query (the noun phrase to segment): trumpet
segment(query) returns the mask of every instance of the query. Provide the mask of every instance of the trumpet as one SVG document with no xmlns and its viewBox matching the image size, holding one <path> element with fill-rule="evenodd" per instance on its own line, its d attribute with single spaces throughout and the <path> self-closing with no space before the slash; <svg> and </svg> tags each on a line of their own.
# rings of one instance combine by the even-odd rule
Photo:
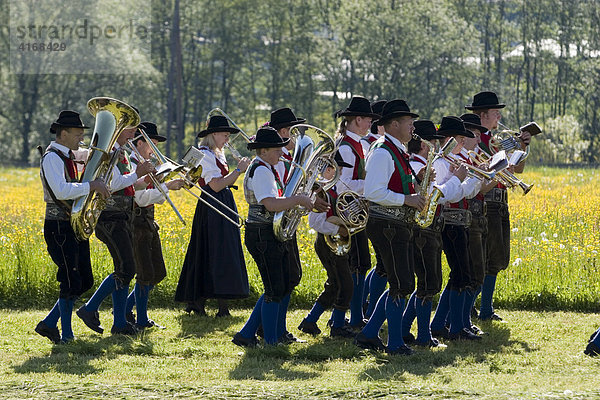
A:
<svg viewBox="0 0 600 400">
<path fill-rule="evenodd" d="M 498 182 L 512 189 L 516 188 L 517 186 L 520 187 L 523 192 L 523 195 L 526 195 L 532 188 L 534 184 L 527 184 L 525 183 L 508 170 L 504 169 L 497 172 L 493 179 Z M 476 163 L 488 163 L 491 157 L 484 152 L 480 153 L 470 150 L 468 153 L 469 158 Z"/>
<path fill-rule="evenodd" d="M 442 157 L 457 169 L 463 166 L 467 168 L 467 176 L 476 178 L 480 180 L 493 180 L 497 172 L 495 171 L 487 171 L 483 169 L 478 166 L 470 164 L 452 157 L 449 155 Z"/>
</svg>

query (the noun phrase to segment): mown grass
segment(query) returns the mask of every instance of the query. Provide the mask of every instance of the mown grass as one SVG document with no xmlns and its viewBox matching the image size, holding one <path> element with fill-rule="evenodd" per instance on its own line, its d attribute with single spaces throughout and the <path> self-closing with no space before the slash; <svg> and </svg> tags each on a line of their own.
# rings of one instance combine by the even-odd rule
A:
<svg viewBox="0 0 600 400">
<path fill-rule="evenodd" d="M 320 336 L 316 338 L 306 337 L 308 343 L 264 349 L 243 350 L 229 342 L 232 336 L 243 325 L 248 310 L 234 310 L 232 317 L 222 318 L 190 316 L 176 309 L 150 309 L 151 318 L 167 326 L 167 330 L 150 330 L 135 338 L 94 334 L 75 317 L 73 323 L 77 341 L 66 345 L 51 345 L 48 340 L 35 334 L 32 329 L 45 312 L 34 310 L 0 310 L 0 398 L 213 398 L 272 399 L 295 398 L 424 398 L 435 399 L 458 398 L 523 398 L 527 399 L 596 398 L 600 395 L 596 378 L 600 362 L 582 354 L 588 335 L 596 329 L 600 315 L 563 312 L 501 311 L 509 324 L 485 323 L 480 326 L 490 334 L 478 343 L 453 342 L 443 349 L 417 349 L 413 356 L 393 356 L 361 350 L 347 341 Z M 296 327 L 306 313 L 306 309 L 290 312 L 288 327 L 298 335 Z M 109 310 L 101 312 L 101 320 L 108 325 L 111 317 Z M 325 319 L 319 323 L 325 329 Z"/>
<path fill-rule="evenodd" d="M 512 255 L 510 268 L 499 275 L 495 302 L 499 307 L 534 310 L 551 309 L 598 311 L 600 302 L 600 277 L 598 259 L 600 248 L 600 228 L 598 212 L 600 201 L 600 187 L 596 183 L 598 172 L 592 169 L 562 169 L 540 167 L 529 169 L 522 177 L 524 181 L 536 185 L 527 196 L 511 191 L 509 200 L 512 220 Z M 0 259 L 0 306 L 15 307 L 49 306 L 56 297 L 55 267 L 46 252 L 42 233 L 44 206 L 37 169 L 0 169 L 0 253 L 4 255 Z M 154 305 L 173 306 L 173 295 L 187 246 L 196 202 L 195 198 L 183 192 L 172 193 L 172 198 L 189 224 L 184 227 L 167 205 L 157 206 L 157 219 L 160 225 L 168 276 L 156 289 L 152 300 Z M 306 221 L 301 222 L 298 232 L 298 237 L 304 276 L 292 299 L 292 307 L 309 307 L 322 288 L 325 274 L 313 250 L 314 234 L 309 231 Z M 93 236 L 91 242 L 92 261 L 97 285 L 112 270 L 112 261 L 104 245 Z M 257 269 L 251 257 L 245 252 L 252 294 L 249 299 L 238 302 L 238 306 L 249 306 L 255 301 L 262 287 Z M 247 208 L 241 189 L 235 192 L 240 214 L 247 215 Z"/>
</svg>

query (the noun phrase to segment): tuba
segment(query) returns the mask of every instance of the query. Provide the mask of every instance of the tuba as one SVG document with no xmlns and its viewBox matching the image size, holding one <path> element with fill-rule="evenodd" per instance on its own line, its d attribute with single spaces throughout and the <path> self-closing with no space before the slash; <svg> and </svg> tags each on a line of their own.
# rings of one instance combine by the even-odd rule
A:
<svg viewBox="0 0 600 400">
<path fill-rule="evenodd" d="M 336 255 L 340 256 L 348 253 L 351 246 L 351 236 L 365 229 L 368 221 L 368 202 L 365 198 L 361 197 L 354 191 L 347 191 L 339 194 L 335 205 L 337 217 L 329 217 L 331 222 L 345 227 L 350 235 L 346 239 L 338 235 L 324 235 L 325 242 L 328 246 Z"/>
<path fill-rule="evenodd" d="M 289 134 L 295 138 L 295 146 L 292 164 L 289 173 L 289 177 L 284 192 L 284 197 L 290 197 L 296 195 L 304 195 L 312 197 L 316 187 L 320 186 L 326 191 L 335 184 L 336 178 L 327 181 L 322 174 L 329 165 L 335 167 L 335 161 L 333 161 L 335 146 L 333 139 L 323 130 L 307 124 L 300 124 L 292 127 Z M 302 216 L 307 215 L 309 211 L 299 206 L 275 213 L 273 224 L 275 236 L 281 241 L 290 240 L 294 234 Z"/>
<path fill-rule="evenodd" d="M 140 122 L 140 117 L 134 109 L 122 101 L 106 97 L 97 97 L 89 100 L 87 104 L 88 111 L 96 118 L 94 129 L 90 144 L 91 151 L 83 174 L 80 182 L 89 182 L 99 178 L 109 184 L 112 175 L 112 171 L 119 159 L 120 152 L 113 152 L 112 157 L 109 155 L 118 137 L 125 128 L 137 126 Z M 74 200 L 71 212 L 71 225 L 79 241 L 88 240 L 93 232 L 99 217 L 106 204 L 106 200 L 96 192 L 91 192 Z"/>
</svg>

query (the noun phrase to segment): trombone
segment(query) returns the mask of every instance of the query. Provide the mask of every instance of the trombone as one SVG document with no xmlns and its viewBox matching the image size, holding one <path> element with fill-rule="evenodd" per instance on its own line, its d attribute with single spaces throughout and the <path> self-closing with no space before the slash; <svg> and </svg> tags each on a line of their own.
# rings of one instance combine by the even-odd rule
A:
<svg viewBox="0 0 600 400">
<path fill-rule="evenodd" d="M 251 142 L 252 140 L 224 111 L 217 107 L 212 109 L 207 116 L 207 124 L 209 119 L 213 116 L 218 115 L 222 116 L 227 119 L 230 124 L 235 128 L 239 130 L 239 132 L 242 136 L 247 142 Z M 238 162 L 241 160 L 242 156 L 234 147 L 227 142 L 225 145 L 232 155 Z"/>
</svg>

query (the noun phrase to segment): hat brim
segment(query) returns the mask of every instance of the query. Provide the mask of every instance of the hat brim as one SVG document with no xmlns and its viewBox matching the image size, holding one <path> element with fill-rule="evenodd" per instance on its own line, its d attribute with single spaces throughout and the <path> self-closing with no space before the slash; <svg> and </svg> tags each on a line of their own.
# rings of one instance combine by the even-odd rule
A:
<svg viewBox="0 0 600 400">
<path fill-rule="evenodd" d="M 476 124 L 464 121 L 463 122 L 464 126 L 468 129 L 469 128 L 477 129 L 478 130 L 482 133 L 487 132 L 489 129 L 481 125 Z"/>
<path fill-rule="evenodd" d="M 220 132 L 238 133 L 240 130 L 236 128 L 232 127 L 228 127 L 222 126 L 224 127 L 218 127 L 208 128 L 199 132 L 196 137 L 202 138 L 206 136 L 211 133 Z"/>
<path fill-rule="evenodd" d="M 438 134 L 445 136 L 443 137 L 458 136 L 464 136 L 470 138 L 474 138 L 475 136 L 473 133 L 467 130 L 462 131 L 457 129 L 448 129 L 450 130 L 442 131 L 438 131 Z"/>
<path fill-rule="evenodd" d="M 75 128 L 90 129 L 90 127 L 89 126 L 81 125 L 61 124 L 59 123 L 54 122 L 56 123 L 52 123 L 50 129 L 49 128 L 50 133 L 54 134 L 58 133 L 56 131 L 56 128 Z"/>
<path fill-rule="evenodd" d="M 247 143 L 247 149 L 250 150 L 262 148 L 277 148 L 286 146 L 290 141 L 292 139 L 288 138 L 287 138 L 283 140 L 284 141 L 274 143 L 270 142 L 253 142 Z"/>
<path fill-rule="evenodd" d="M 417 134 L 416 135 L 423 140 L 430 141 L 432 140 L 443 139 L 445 138 L 445 136 L 439 135 L 422 136 L 421 136 Z"/>
<path fill-rule="evenodd" d="M 338 113 L 336 114 L 340 117 L 347 116 L 355 116 L 370 117 L 374 119 L 379 119 L 381 116 L 378 114 L 373 113 L 369 113 L 354 111 L 346 110 Z"/>
<path fill-rule="evenodd" d="M 160 135 L 149 135 L 149 138 L 157 140 L 157 142 L 162 143 L 160 142 L 164 142 L 168 139 L 164 136 Z"/>
<path fill-rule="evenodd" d="M 418 118 L 419 116 L 420 115 L 414 113 L 403 111 L 397 111 L 388 115 L 382 116 L 381 116 L 377 122 L 377 125 L 384 125 L 385 122 L 391 119 L 398 118 L 404 116 L 408 116 L 414 118 Z"/>
<path fill-rule="evenodd" d="M 277 130 L 284 128 L 293 126 L 299 124 L 305 123 L 307 119 L 301 118 L 294 121 L 289 121 L 276 124 L 269 123 L 269 126 Z"/>
<path fill-rule="evenodd" d="M 471 104 L 472 105 L 467 105 L 466 104 L 465 109 L 470 110 L 490 109 L 500 109 L 505 107 L 507 105 L 503 104 L 497 104 L 483 105 L 479 105 L 475 106 Z"/>
</svg>

